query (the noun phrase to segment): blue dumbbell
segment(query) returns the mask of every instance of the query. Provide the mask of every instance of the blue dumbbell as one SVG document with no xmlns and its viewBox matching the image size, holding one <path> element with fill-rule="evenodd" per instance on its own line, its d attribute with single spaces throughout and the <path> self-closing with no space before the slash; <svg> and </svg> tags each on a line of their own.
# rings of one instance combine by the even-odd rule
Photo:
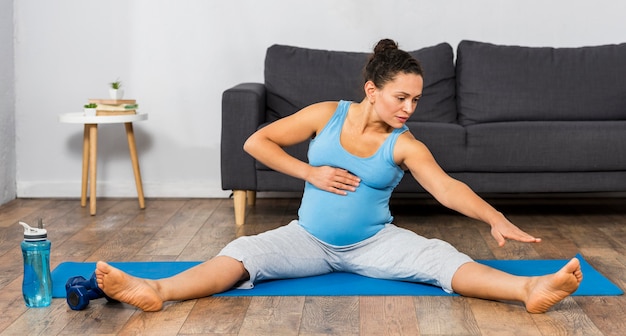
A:
<svg viewBox="0 0 626 336">
<path fill-rule="evenodd" d="M 87 280 L 81 276 L 76 276 L 69 278 L 65 285 L 66 291 L 66 301 L 72 310 L 84 310 L 88 305 L 90 300 L 96 299 L 104 297 L 110 302 L 118 302 L 108 297 L 98 286 L 94 272 L 89 280 Z"/>
</svg>

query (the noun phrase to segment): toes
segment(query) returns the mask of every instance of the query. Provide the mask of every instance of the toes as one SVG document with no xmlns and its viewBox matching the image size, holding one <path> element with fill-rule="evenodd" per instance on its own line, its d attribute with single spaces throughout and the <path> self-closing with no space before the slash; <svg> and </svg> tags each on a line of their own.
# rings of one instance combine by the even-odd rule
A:
<svg viewBox="0 0 626 336">
<path fill-rule="evenodd" d="M 578 269 L 580 268 L 580 261 L 576 258 L 572 258 L 563 268 L 573 273 L 574 272 Z"/>
<path fill-rule="evenodd" d="M 110 273 L 111 269 L 111 266 L 107 263 L 102 261 L 98 261 L 96 264 L 96 271 L 97 273 L 106 274 Z"/>
</svg>

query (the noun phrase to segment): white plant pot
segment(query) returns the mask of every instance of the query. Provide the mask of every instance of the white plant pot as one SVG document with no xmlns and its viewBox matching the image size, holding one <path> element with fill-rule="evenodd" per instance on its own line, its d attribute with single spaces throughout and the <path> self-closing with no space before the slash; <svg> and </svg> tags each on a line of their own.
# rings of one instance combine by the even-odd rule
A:
<svg viewBox="0 0 626 336">
<path fill-rule="evenodd" d="M 111 99 L 116 100 L 118 100 L 122 99 L 124 94 L 124 90 L 122 89 L 109 89 L 109 94 Z"/>
<path fill-rule="evenodd" d="M 96 116 L 96 108 L 85 108 L 84 111 L 84 115 L 87 116 Z"/>
</svg>

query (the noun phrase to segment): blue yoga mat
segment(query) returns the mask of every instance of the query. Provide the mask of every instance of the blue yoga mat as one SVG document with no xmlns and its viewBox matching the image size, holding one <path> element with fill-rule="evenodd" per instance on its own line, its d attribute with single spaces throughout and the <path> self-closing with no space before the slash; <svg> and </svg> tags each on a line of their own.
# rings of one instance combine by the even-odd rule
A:
<svg viewBox="0 0 626 336">
<path fill-rule="evenodd" d="M 336 272 L 318 276 L 293 279 L 275 280 L 257 283 L 253 289 L 233 289 L 215 296 L 381 296 L 438 296 L 457 295 L 444 292 L 441 288 L 429 285 L 399 281 L 376 279 L 349 273 Z M 184 262 L 168 261 L 170 262 L 111 262 L 110 264 L 134 276 L 152 279 L 168 277 L 201 263 L 192 261 Z M 540 275 L 557 272 L 569 260 L 477 260 L 481 263 L 517 275 Z M 624 292 L 596 270 L 578 254 L 583 273 L 583 280 L 579 288 L 573 295 L 583 296 L 620 295 Z M 70 277 L 79 276 L 89 279 L 96 268 L 94 262 L 64 262 L 52 271 L 53 287 L 53 297 L 62 298 L 66 297 L 65 284 Z"/>
</svg>

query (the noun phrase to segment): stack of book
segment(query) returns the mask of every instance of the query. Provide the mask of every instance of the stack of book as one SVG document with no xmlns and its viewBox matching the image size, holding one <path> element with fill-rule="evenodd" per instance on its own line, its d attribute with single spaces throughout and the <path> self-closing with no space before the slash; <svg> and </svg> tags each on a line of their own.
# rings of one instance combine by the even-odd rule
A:
<svg viewBox="0 0 626 336">
<path fill-rule="evenodd" d="M 136 100 L 132 99 L 113 100 L 111 99 L 89 99 L 89 103 L 93 103 L 97 104 L 96 111 L 96 116 L 103 116 L 122 115 L 135 114 L 138 107 Z"/>
</svg>

